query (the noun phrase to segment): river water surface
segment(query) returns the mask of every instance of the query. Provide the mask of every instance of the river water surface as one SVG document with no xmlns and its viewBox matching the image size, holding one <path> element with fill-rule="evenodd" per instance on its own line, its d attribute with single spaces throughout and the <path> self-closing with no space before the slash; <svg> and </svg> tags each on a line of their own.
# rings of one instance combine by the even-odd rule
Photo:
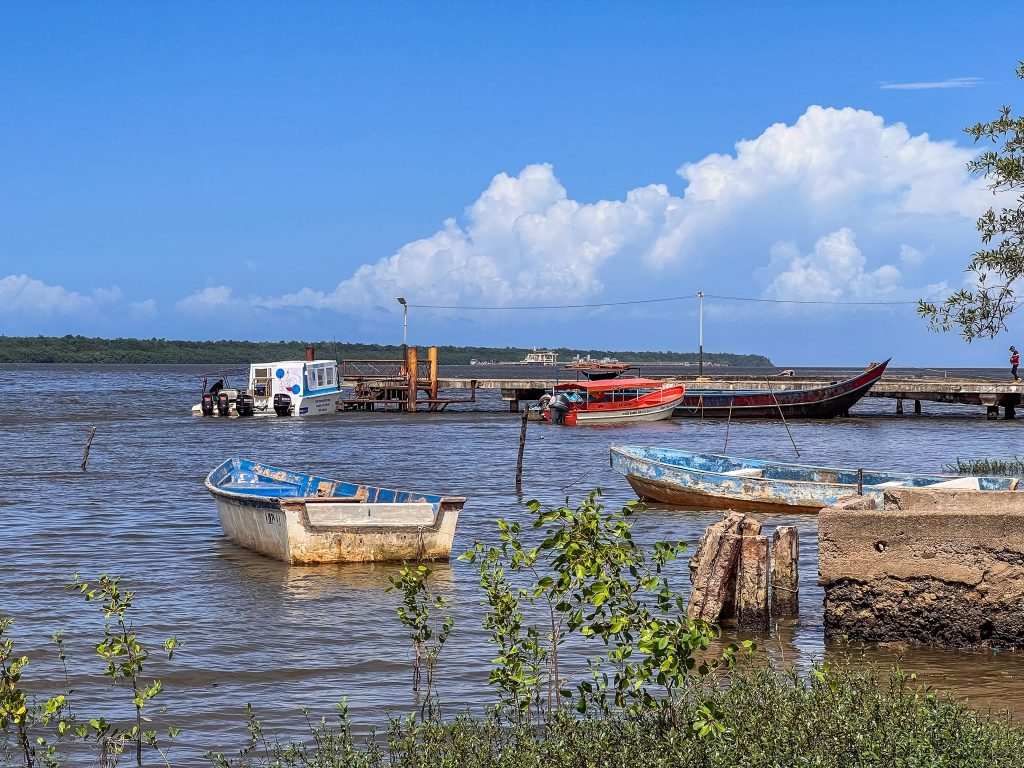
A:
<svg viewBox="0 0 1024 768">
<path fill-rule="evenodd" d="M 204 749 L 233 750 L 244 741 L 243 706 L 251 701 L 272 731 L 296 736 L 301 705 L 329 715 L 334 701 L 346 695 L 355 721 L 364 726 L 412 709 L 408 644 L 395 615 L 397 595 L 384 592 L 394 565 L 287 566 L 230 544 L 222 535 L 213 500 L 202 486 L 207 473 L 227 457 L 241 456 L 334 478 L 469 497 L 454 542 L 456 555 L 480 540 L 496 541 L 496 518 L 526 521 L 524 498 L 555 504 L 600 486 L 607 504 L 618 507 L 635 497 L 626 481 L 608 468 L 609 444 L 643 444 L 721 452 L 726 424 L 695 419 L 610 427 L 562 428 L 530 423 L 521 498 L 513 482 L 520 421 L 493 392 L 441 414 L 348 413 L 316 419 L 202 419 L 188 412 L 199 396 L 198 369 L 186 367 L 0 366 L 0 390 L 8 394 L 0 418 L 0 508 L 5 530 L 0 542 L 0 614 L 14 617 L 17 646 L 34 657 L 26 679 L 56 686 L 60 670 L 48 660 L 47 637 L 58 628 L 66 631 L 75 679 L 101 670 L 92 650 L 102 625 L 93 607 L 62 588 L 74 571 L 89 579 L 103 572 L 120 575 L 138 594 L 137 629 L 152 648 L 171 633 L 185 643 L 171 665 L 152 664 L 165 681 L 166 720 L 185 728 L 174 765 L 200 764 Z M 935 472 L 957 457 L 1010 457 L 1021 453 L 1024 422 L 986 422 L 982 408 L 924 404 L 924 415 L 895 417 L 892 400 L 862 400 L 849 419 L 788 423 L 804 463 Z M 482 613 L 475 567 L 455 560 L 435 566 L 434 587 L 448 598 L 457 626 L 440 662 L 440 695 L 447 713 L 490 703 L 486 682 L 492 651 L 479 624 Z M 884 665 L 899 661 L 931 685 L 954 691 L 979 707 L 1024 709 L 1024 654 L 870 647 L 864 653 Z M 802 666 L 825 653 L 814 518 L 762 515 L 768 533 L 778 524 L 797 524 L 801 532 L 801 618 L 759 641 L 764 652 Z M 694 543 L 720 513 L 651 507 L 635 517 L 635 530 L 640 540 L 681 539 Z M 733 422 L 728 453 L 794 461 L 794 449 L 782 421 Z M 80 714 L 92 715 L 114 697 L 83 680 L 76 701 Z M 90 426 L 98 427 L 87 472 L 78 470 Z M 468 367 L 449 374 L 471 375 Z"/>
</svg>

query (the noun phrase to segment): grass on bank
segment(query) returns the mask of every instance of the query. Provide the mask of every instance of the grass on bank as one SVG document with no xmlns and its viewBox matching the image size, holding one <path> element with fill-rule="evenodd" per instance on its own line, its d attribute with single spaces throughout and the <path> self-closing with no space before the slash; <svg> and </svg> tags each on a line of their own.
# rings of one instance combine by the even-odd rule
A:
<svg viewBox="0 0 1024 768">
<path fill-rule="evenodd" d="M 896 668 L 880 677 L 875 669 L 851 662 L 817 665 L 806 675 L 763 668 L 735 668 L 723 676 L 723 685 L 688 695 L 675 722 L 692 724 L 685 727 L 668 727 L 665 718 L 646 714 L 579 718 L 563 710 L 546 725 L 515 725 L 463 715 L 446 722 L 396 718 L 378 739 L 355 740 L 345 710 L 332 722 L 313 723 L 307 742 L 282 744 L 258 734 L 239 757 L 210 756 L 216 768 L 300 768 L 328 766 L 359 768 L 420 768 L 424 766 L 458 766 L 462 768 L 662 768 L 735 768 L 784 768 L 806 766 L 825 768 L 915 768 L 934 765 L 946 768 L 1019 768 L 1024 760 L 1024 731 L 1004 716 L 982 715 L 962 703 L 921 690 L 913 676 Z M 711 714 L 724 728 L 712 738 L 701 737 L 695 726 Z"/>
<path fill-rule="evenodd" d="M 962 459 L 958 457 L 954 463 L 943 465 L 943 471 L 964 475 L 979 475 L 1012 476 L 1024 475 L 1024 458 L 1016 457 L 1010 460 L 996 459 Z"/>
</svg>

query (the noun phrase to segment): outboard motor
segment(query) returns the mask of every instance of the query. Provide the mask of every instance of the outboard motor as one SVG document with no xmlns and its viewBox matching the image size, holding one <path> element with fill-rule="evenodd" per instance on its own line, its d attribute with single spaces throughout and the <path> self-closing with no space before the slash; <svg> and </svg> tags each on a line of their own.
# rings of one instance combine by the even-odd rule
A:
<svg viewBox="0 0 1024 768">
<path fill-rule="evenodd" d="M 227 392 L 220 392 L 217 396 L 217 409 L 220 416 L 227 417 L 230 412 L 230 400 Z"/>
<path fill-rule="evenodd" d="M 241 391 L 236 398 L 235 405 L 237 415 L 241 417 L 250 416 L 254 416 L 254 399 L 252 395 Z"/>
<path fill-rule="evenodd" d="M 212 416 L 214 412 L 214 399 L 211 393 L 207 392 L 202 395 L 201 402 L 201 411 L 203 416 Z"/>
<path fill-rule="evenodd" d="M 282 393 L 274 394 L 274 407 L 275 413 L 279 416 L 286 416 L 290 415 L 292 407 L 291 398 L 288 394 Z"/>
</svg>

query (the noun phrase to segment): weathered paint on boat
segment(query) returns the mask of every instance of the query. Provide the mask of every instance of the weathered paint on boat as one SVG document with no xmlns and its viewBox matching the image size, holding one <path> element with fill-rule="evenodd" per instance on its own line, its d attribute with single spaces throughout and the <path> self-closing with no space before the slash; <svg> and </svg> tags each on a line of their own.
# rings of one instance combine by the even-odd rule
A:
<svg viewBox="0 0 1024 768">
<path fill-rule="evenodd" d="M 458 516 L 466 500 L 462 497 L 446 497 L 369 486 L 328 479 L 232 457 L 211 472 L 204 484 L 216 501 L 224 534 L 232 541 L 266 555 L 294 564 L 343 562 L 437 560 L 450 558 Z"/>
<path fill-rule="evenodd" d="M 611 450 L 611 466 L 623 475 L 641 498 L 666 503 L 696 508 L 728 508 L 742 511 L 817 512 L 856 491 L 857 470 L 832 468 L 749 459 L 655 447 L 613 446 Z M 880 507 L 887 487 L 971 488 L 987 491 L 1017 491 L 1018 477 L 985 477 L 967 478 L 949 475 L 931 475 L 863 470 L 863 495 L 874 498 Z"/>
<path fill-rule="evenodd" d="M 864 396 L 881 377 L 890 361 L 886 360 L 851 378 L 824 386 L 800 389 L 760 390 L 711 390 L 689 389 L 681 402 L 674 411 L 675 416 L 721 417 L 728 418 L 779 418 L 781 412 L 787 418 L 828 419 L 845 413 Z"/>
</svg>

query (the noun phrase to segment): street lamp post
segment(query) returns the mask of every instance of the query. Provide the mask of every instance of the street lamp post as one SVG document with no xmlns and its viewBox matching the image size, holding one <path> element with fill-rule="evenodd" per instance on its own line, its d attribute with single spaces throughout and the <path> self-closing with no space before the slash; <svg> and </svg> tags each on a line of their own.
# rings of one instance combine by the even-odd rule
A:
<svg viewBox="0 0 1024 768">
<path fill-rule="evenodd" d="M 704 294 L 703 291 L 698 291 L 697 295 L 699 302 L 699 377 L 703 377 L 703 298 Z"/>
<path fill-rule="evenodd" d="M 403 356 L 405 356 L 407 349 L 408 311 L 408 305 L 406 299 L 403 297 L 397 297 L 398 303 L 402 305 L 403 309 Z"/>
</svg>

